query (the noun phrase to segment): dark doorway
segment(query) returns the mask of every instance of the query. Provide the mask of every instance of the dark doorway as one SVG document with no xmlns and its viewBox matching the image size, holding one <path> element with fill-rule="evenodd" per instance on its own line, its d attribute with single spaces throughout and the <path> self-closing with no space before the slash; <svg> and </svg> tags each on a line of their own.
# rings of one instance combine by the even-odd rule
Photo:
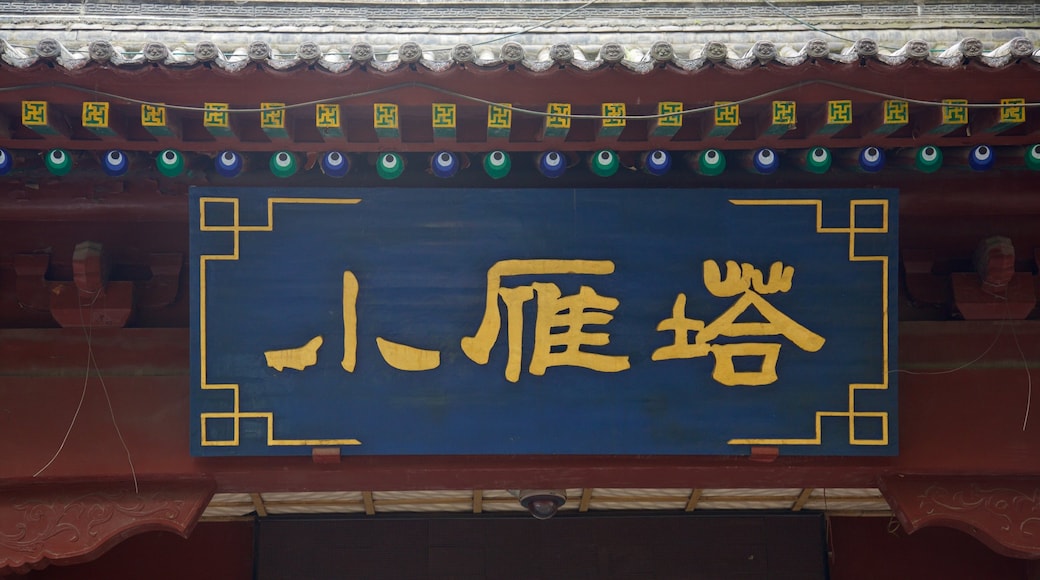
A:
<svg viewBox="0 0 1040 580">
<path fill-rule="evenodd" d="M 583 579 L 642 578 L 663 579 L 821 580 L 827 577 L 824 519 L 820 514 L 692 515 L 660 516 L 626 515 L 569 517 L 564 514 L 543 522 L 530 517 L 358 518 L 263 518 L 257 523 L 257 577 L 261 580 L 304 578 L 319 579 Z"/>
</svg>

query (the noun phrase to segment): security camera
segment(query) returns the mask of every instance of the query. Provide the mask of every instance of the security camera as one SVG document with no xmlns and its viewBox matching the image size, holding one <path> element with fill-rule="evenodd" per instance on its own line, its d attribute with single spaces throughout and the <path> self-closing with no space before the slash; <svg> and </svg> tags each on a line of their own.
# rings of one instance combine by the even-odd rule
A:
<svg viewBox="0 0 1040 580">
<path fill-rule="evenodd" d="M 566 501 L 566 494 L 564 490 L 516 490 L 514 493 L 518 499 L 521 505 L 529 511 L 534 518 L 542 520 L 552 518 Z"/>
</svg>

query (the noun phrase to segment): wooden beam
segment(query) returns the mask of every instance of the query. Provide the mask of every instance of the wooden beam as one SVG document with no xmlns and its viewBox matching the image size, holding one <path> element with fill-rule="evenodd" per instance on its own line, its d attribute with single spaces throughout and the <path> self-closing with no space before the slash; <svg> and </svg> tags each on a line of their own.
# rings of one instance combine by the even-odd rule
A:
<svg viewBox="0 0 1040 580">
<path fill-rule="evenodd" d="M 901 385 L 899 457 L 778 457 L 774 463 L 756 463 L 733 457 L 603 457 L 589 456 L 441 457 L 345 456 L 341 465 L 317 465 L 308 457 L 243 457 L 230 461 L 189 455 L 189 329 L 131 329 L 95 331 L 91 348 L 103 372 L 122 433 L 130 446 L 138 477 L 177 474 L 212 477 L 222 492 L 471 489 L 628 487 L 633 488 L 682 488 L 696 480 L 701 489 L 740 488 L 873 487 L 879 476 L 896 473 L 1040 474 L 1040 429 L 1022 429 L 1027 391 L 1026 364 L 1036 369 L 1040 340 L 1040 321 L 902 322 L 899 327 L 899 359 L 897 377 Z M 81 329 L 45 329 L 37 330 L 0 330 L 0 399 L 5 403 L 7 428 L 22 435 L 16 439 L 0 438 L 0 456 L 5 457 L 3 484 L 28 483 L 56 449 L 83 392 L 84 340 Z M 109 479 L 129 476 L 126 455 L 114 431 L 105 398 L 92 380 L 72 435 L 58 458 L 39 479 Z M 978 385 L 1006 385 L 986 392 L 985 413 L 979 413 Z M 946 373 L 970 361 L 976 362 L 954 373 Z"/>
<path fill-rule="evenodd" d="M 590 502 L 592 498 L 593 488 L 585 488 L 582 490 L 582 494 L 579 506 L 579 512 L 583 513 L 588 511 Z"/>
<path fill-rule="evenodd" d="M 777 136 L 782 135 L 795 128 L 797 124 L 797 103 L 794 101 L 772 101 L 770 112 L 770 116 L 763 132 L 763 136 Z"/>
<path fill-rule="evenodd" d="M 716 101 L 711 115 L 706 115 L 702 117 L 706 126 L 706 134 L 710 137 L 725 137 L 729 135 L 739 127 L 741 123 L 740 110 L 740 105 L 723 101 Z"/>
<path fill-rule="evenodd" d="M 806 488 L 802 490 L 802 491 L 790 510 L 796 512 L 800 511 L 808 501 L 811 495 L 815 488 Z"/>
<path fill-rule="evenodd" d="M 487 116 L 487 140 L 492 142 L 508 140 L 512 129 L 513 113 L 511 103 L 501 103 L 488 105 Z"/>
<path fill-rule="evenodd" d="M 373 498 L 373 493 L 370 491 L 363 491 L 362 496 L 363 502 L 366 515 L 375 515 L 375 506 Z"/>
<path fill-rule="evenodd" d="M 685 506 L 684 511 L 691 512 L 695 510 L 704 490 L 695 488 L 691 492 L 690 496 L 689 496 Z"/>
<path fill-rule="evenodd" d="M 605 102 L 601 104 L 601 111 L 602 119 L 600 120 L 597 138 L 602 139 L 614 140 L 618 138 L 625 129 L 627 122 L 626 118 L 627 112 L 627 107 L 625 102 Z"/>
<path fill-rule="evenodd" d="M 206 102 L 204 105 L 205 110 L 203 114 L 203 126 L 211 135 L 218 138 L 225 137 L 236 137 L 231 123 L 230 104 L 225 102 Z"/>
<path fill-rule="evenodd" d="M 399 105 L 391 103 L 373 103 L 373 127 L 380 141 L 393 142 L 398 142 L 401 138 L 401 124 L 400 109 Z"/>
<path fill-rule="evenodd" d="M 547 111 L 548 115 L 544 118 L 540 135 L 542 139 L 562 140 L 566 138 L 571 128 L 572 120 L 570 117 L 572 111 L 572 107 L 570 103 L 559 103 L 551 102 L 547 104 Z"/>
<path fill-rule="evenodd" d="M 260 116 L 260 125 L 262 130 L 267 136 L 273 140 L 286 140 L 289 136 L 289 117 L 285 108 L 285 103 L 281 102 L 264 102 L 260 104 L 261 111 Z"/>
<path fill-rule="evenodd" d="M 909 122 L 909 105 L 906 101 L 900 100 L 884 100 L 876 110 L 872 118 L 873 122 L 869 128 L 874 136 L 882 136 L 889 135 L 906 126 Z"/>
<path fill-rule="evenodd" d="M 454 103 L 433 103 L 431 106 L 431 122 L 435 141 L 443 141 L 454 142 L 456 138 L 458 117 L 457 110 L 457 105 Z"/>
<path fill-rule="evenodd" d="M 64 114 L 49 102 L 45 100 L 22 100 L 21 105 L 21 124 L 37 134 L 45 137 L 54 136 L 69 136 L 71 132 L 71 126 Z"/>
<path fill-rule="evenodd" d="M 651 137 L 674 137 L 682 127 L 683 123 L 683 115 L 675 114 L 656 118 L 650 124 L 649 133 Z M 683 103 L 676 101 L 664 101 L 658 103 L 657 114 L 662 115 L 673 113 L 678 113 L 683 110 Z"/>
<path fill-rule="evenodd" d="M 830 100 L 826 102 L 821 115 L 822 119 L 822 123 L 816 131 L 817 134 L 830 136 L 840 132 L 853 125 L 853 100 L 841 99 L 843 100 Z"/>
<path fill-rule="evenodd" d="M 339 104 L 318 103 L 315 108 L 315 125 L 322 137 L 327 139 L 330 138 L 343 139 L 345 135 L 345 121 Z"/>
<path fill-rule="evenodd" d="M 115 128 L 117 121 L 125 121 L 121 116 L 117 116 L 113 108 L 109 102 L 105 101 L 86 101 L 82 103 L 81 123 L 83 128 L 98 136 L 103 138 L 110 137 L 114 137 L 119 134 Z"/>
<path fill-rule="evenodd" d="M 140 107 L 140 116 L 139 120 L 142 127 L 151 135 L 158 138 L 173 138 L 179 136 L 178 128 L 180 117 L 164 105 L 160 104 L 142 104 Z"/>
<path fill-rule="evenodd" d="M 483 509 L 483 490 L 477 489 L 473 491 L 472 504 L 473 502 L 473 513 L 478 514 L 482 513 Z"/>
<path fill-rule="evenodd" d="M 268 514 L 264 501 L 260 493 L 249 493 L 251 498 L 253 507 L 255 508 L 256 512 L 259 517 L 266 517 Z"/>
</svg>

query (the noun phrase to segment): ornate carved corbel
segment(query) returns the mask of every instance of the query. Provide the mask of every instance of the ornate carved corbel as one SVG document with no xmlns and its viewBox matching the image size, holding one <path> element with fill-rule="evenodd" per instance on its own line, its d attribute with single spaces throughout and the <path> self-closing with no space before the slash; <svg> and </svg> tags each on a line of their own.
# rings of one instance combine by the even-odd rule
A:
<svg viewBox="0 0 1040 580">
<path fill-rule="evenodd" d="M 11 488 L 0 488 L 0 573 L 11 572 L 23 573 L 53 564 L 73 564 L 93 560 L 127 537 L 147 531 L 170 531 L 184 537 L 188 536 L 214 492 L 216 482 L 200 479 L 171 481 L 142 481 L 137 493 L 130 481 L 114 483 L 38 483 Z"/>
<path fill-rule="evenodd" d="M 20 306 L 33 310 L 48 311 L 62 327 L 124 327 L 135 307 L 153 309 L 169 305 L 177 298 L 183 259 L 180 253 L 152 254 L 149 258 L 150 279 L 142 281 L 114 281 L 109 279 L 110 268 L 101 244 L 85 241 L 76 246 L 73 256 L 73 279 L 69 281 L 47 281 L 46 275 L 50 262 L 49 254 L 20 254 L 15 256 L 16 292 Z"/>
<path fill-rule="evenodd" d="M 998 553 L 1011 557 L 1035 559 L 1040 558 L 1040 478 L 986 477 L 918 477 L 897 475 L 883 479 L 880 486 L 883 494 L 905 530 L 910 533 L 927 526 L 942 526 L 958 529 L 976 538 Z"/>
</svg>

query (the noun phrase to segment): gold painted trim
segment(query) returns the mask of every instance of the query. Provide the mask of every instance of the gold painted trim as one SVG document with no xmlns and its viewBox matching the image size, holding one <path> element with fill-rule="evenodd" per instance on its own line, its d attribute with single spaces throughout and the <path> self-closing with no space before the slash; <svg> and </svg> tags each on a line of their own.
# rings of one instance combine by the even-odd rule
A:
<svg viewBox="0 0 1040 580">
<path fill-rule="evenodd" d="M 878 383 L 852 383 L 848 385 L 848 408 L 842 411 L 816 411 L 814 420 L 815 434 L 813 438 L 737 438 L 727 441 L 731 445 L 820 445 L 822 441 L 822 418 L 827 417 L 844 417 L 848 419 L 849 445 L 885 446 L 889 444 L 889 413 L 884 411 L 870 412 L 856 410 L 856 393 L 861 390 L 887 390 L 889 386 L 889 256 L 860 256 L 855 253 L 856 234 L 887 234 L 889 230 L 889 201 L 884 199 L 851 200 L 849 206 L 849 226 L 844 228 L 824 227 L 822 213 L 823 200 L 817 199 L 787 199 L 771 200 L 765 199 L 733 200 L 729 203 L 739 206 L 805 206 L 814 207 L 816 216 L 815 231 L 821 234 L 848 234 L 848 261 L 853 262 L 879 262 L 882 273 L 882 381 Z M 860 439 L 855 434 L 855 418 L 879 418 L 882 422 L 882 435 L 880 439 Z M 882 225 L 874 228 L 856 227 L 856 212 L 859 207 L 880 207 L 882 211 Z"/>
<path fill-rule="evenodd" d="M 263 419 L 267 423 L 267 446 L 330 446 L 361 445 L 360 441 L 352 438 L 338 439 L 276 439 L 274 433 L 274 417 L 272 412 L 242 412 L 240 404 L 240 385 L 209 383 L 207 371 L 207 264 L 212 261 L 238 261 L 240 254 L 240 232 L 274 232 L 274 206 L 280 204 L 354 205 L 362 201 L 357 198 L 293 198 L 275 197 L 267 199 L 267 223 L 262 225 L 241 225 L 240 220 L 240 199 L 231 197 L 199 197 L 199 232 L 232 232 L 232 252 L 228 254 L 206 254 L 200 256 L 199 285 L 200 388 L 204 390 L 227 390 L 232 392 L 233 403 L 231 412 L 216 412 L 200 413 L 201 446 L 238 446 L 240 442 L 240 424 L 242 419 Z M 206 209 L 208 204 L 231 204 L 234 216 L 231 225 L 208 225 L 206 221 Z M 233 423 L 233 438 L 229 440 L 209 440 L 207 430 L 207 422 L 211 419 L 231 419 Z"/>
</svg>

